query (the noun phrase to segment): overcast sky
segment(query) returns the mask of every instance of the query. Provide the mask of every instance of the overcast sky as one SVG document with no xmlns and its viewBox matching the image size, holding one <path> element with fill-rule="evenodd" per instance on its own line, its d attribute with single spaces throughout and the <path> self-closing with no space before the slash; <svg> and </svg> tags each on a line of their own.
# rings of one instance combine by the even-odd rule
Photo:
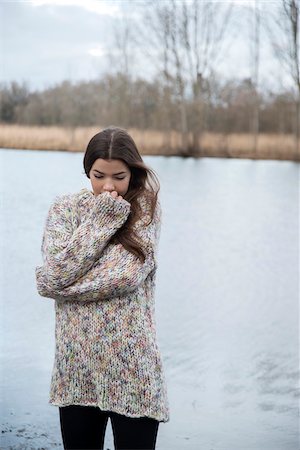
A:
<svg viewBox="0 0 300 450">
<path fill-rule="evenodd" d="M 114 28 L 119 25 L 124 14 L 130 16 L 140 14 L 141 2 L 137 0 L 70 0 L 52 0 L 10 1 L 0 0 L 1 25 L 1 70 L 0 74 L 2 82 L 19 81 L 26 81 L 30 89 L 42 89 L 66 79 L 74 81 L 94 79 L 115 69 L 108 56 L 116 51 L 115 47 Z M 225 78 L 235 77 L 240 78 L 251 76 L 249 33 L 245 31 L 246 15 L 254 0 L 226 0 L 235 2 L 234 8 L 236 21 L 241 22 L 235 31 L 235 37 L 231 43 L 224 59 L 218 66 L 218 73 Z M 288 83 L 288 79 L 274 58 L 265 33 L 262 37 L 260 83 L 276 88 L 282 82 Z M 151 78 L 154 69 L 142 53 L 134 51 L 134 58 L 133 74 Z M 273 8 L 277 0 L 260 0 L 263 8 Z"/>
</svg>

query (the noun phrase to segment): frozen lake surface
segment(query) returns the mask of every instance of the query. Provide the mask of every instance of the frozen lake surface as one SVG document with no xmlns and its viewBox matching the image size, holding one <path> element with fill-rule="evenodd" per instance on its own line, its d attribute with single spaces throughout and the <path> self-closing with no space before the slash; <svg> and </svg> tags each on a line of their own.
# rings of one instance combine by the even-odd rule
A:
<svg viewBox="0 0 300 450">
<path fill-rule="evenodd" d="M 160 424 L 157 441 L 157 450 L 299 450 L 299 350 L 298 345 L 299 317 L 299 288 L 298 283 L 299 253 L 299 164 L 285 161 L 260 161 L 214 158 L 149 157 L 143 158 L 160 177 L 163 218 L 159 251 L 156 293 L 156 315 L 158 342 L 164 363 L 170 402 L 170 422 Z M 57 407 L 47 403 L 54 355 L 54 301 L 38 296 L 35 283 L 35 267 L 41 263 L 40 247 L 47 210 L 56 195 L 91 187 L 82 167 L 83 154 L 9 150 L 1 149 L 1 302 L 1 449 L 63 449 Z M 109 421 L 104 448 L 113 450 L 111 426 Z"/>
</svg>

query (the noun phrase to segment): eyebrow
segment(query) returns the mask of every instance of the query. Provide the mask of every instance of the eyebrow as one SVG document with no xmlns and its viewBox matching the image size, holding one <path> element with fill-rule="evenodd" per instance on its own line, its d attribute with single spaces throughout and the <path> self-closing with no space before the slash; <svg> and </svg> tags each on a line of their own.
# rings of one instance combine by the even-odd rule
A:
<svg viewBox="0 0 300 450">
<path fill-rule="evenodd" d="M 121 172 L 119 172 L 112 175 L 115 175 L 125 174 L 127 173 L 123 171 Z M 104 173 L 98 170 L 95 169 L 93 170 L 101 174 L 105 174 Z"/>
</svg>

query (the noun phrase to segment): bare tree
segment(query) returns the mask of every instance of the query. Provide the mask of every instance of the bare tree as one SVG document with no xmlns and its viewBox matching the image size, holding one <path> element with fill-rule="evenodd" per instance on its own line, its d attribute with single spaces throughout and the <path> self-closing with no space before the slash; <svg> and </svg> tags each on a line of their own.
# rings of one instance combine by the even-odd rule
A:
<svg viewBox="0 0 300 450">
<path fill-rule="evenodd" d="M 294 125 L 295 143 L 295 159 L 300 159 L 299 139 L 300 137 L 300 71 L 299 67 L 300 61 L 299 37 L 300 29 L 300 0 L 281 0 L 279 9 L 271 17 L 271 27 L 269 24 L 269 31 L 274 52 L 276 57 L 286 70 L 294 84 L 295 94 L 295 121 Z"/>
<path fill-rule="evenodd" d="M 191 126 L 193 138 L 193 149 L 195 153 L 200 153 L 201 149 L 201 141 L 204 125 L 205 104 L 204 99 L 204 80 L 209 78 L 225 53 L 225 33 L 229 24 L 233 6 L 231 3 L 227 4 L 213 3 L 209 1 L 202 1 L 194 0 L 191 6 L 188 10 L 185 2 L 183 5 L 183 26 L 184 46 L 186 53 L 188 64 L 188 72 L 192 89 L 193 120 Z"/>
<path fill-rule="evenodd" d="M 143 2 L 144 10 L 142 14 L 142 21 L 137 27 L 137 42 L 143 50 L 147 57 L 151 65 L 155 67 L 157 74 L 162 74 L 163 87 L 162 91 L 163 93 L 162 106 L 166 132 L 165 146 L 170 140 L 171 125 L 170 120 L 170 99 L 174 98 L 178 105 L 180 119 L 181 139 L 181 146 L 183 151 L 187 149 L 188 145 L 188 130 L 186 106 L 186 83 L 184 79 L 183 66 L 183 62 L 179 50 L 181 38 L 178 21 L 177 6 L 176 2 L 169 0 L 162 2 L 150 1 Z"/>
<path fill-rule="evenodd" d="M 130 126 L 131 118 L 131 94 L 130 90 L 133 73 L 134 59 L 133 47 L 134 43 L 133 34 L 133 29 L 130 17 L 123 11 L 116 22 L 112 31 L 113 41 L 112 50 L 108 53 L 109 67 L 109 73 L 114 72 L 117 74 L 119 82 L 118 88 L 116 93 L 118 102 L 118 110 L 119 112 L 117 122 L 125 127 Z"/>
<path fill-rule="evenodd" d="M 251 79 L 253 92 L 252 101 L 252 122 L 253 146 L 253 153 L 256 154 L 257 152 L 257 146 L 259 131 L 259 111 L 260 107 L 259 94 L 258 92 L 259 88 L 259 76 L 260 54 L 260 42 L 261 14 L 259 0 L 255 0 L 254 7 L 250 9 L 252 17 L 251 24 L 251 34 L 250 38 L 252 46 L 251 47 L 251 62 L 252 74 Z"/>
<path fill-rule="evenodd" d="M 172 86 L 174 94 L 177 99 L 180 118 L 183 152 L 191 152 L 191 146 L 195 153 L 200 153 L 202 132 L 204 127 L 204 80 L 208 78 L 224 54 L 225 34 L 228 27 L 233 5 L 232 3 L 213 2 L 206 0 L 195 0 L 191 2 L 171 0 L 165 0 L 162 2 L 158 1 L 146 2 L 142 24 L 138 32 L 144 45 L 152 46 L 155 50 L 151 62 L 155 59 L 160 61 L 160 70 L 163 74 L 167 88 Z M 191 109 L 188 121 L 187 106 L 189 102 Z M 188 135 L 191 131 L 192 135 L 192 145 L 188 140 Z"/>
</svg>

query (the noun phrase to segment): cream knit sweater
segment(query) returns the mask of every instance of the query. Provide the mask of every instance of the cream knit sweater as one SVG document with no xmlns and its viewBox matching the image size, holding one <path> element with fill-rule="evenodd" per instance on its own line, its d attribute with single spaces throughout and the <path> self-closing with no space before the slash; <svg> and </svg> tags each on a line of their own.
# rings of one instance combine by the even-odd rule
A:
<svg viewBox="0 0 300 450">
<path fill-rule="evenodd" d="M 43 265 L 36 267 L 37 288 L 40 296 L 55 299 L 55 355 L 51 381 L 49 404 L 64 406 L 73 404 L 98 406 L 102 410 L 112 411 L 131 417 L 148 416 L 162 422 L 169 422 L 169 404 L 162 361 L 156 338 L 154 291 L 157 263 L 157 246 L 159 241 L 161 224 L 161 207 L 158 199 L 153 221 L 146 227 L 141 219 L 135 223 L 134 228 L 147 255 L 144 264 L 120 244 L 111 244 L 110 240 L 118 229 L 125 223 L 130 212 L 130 204 L 125 199 L 117 200 L 107 192 L 96 196 L 84 187 L 80 192 L 56 197 L 48 212 L 42 242 Z M 146 224 L 149 220 L 149 206 L 144 195 L 140 200 Z"/>
</svg>

